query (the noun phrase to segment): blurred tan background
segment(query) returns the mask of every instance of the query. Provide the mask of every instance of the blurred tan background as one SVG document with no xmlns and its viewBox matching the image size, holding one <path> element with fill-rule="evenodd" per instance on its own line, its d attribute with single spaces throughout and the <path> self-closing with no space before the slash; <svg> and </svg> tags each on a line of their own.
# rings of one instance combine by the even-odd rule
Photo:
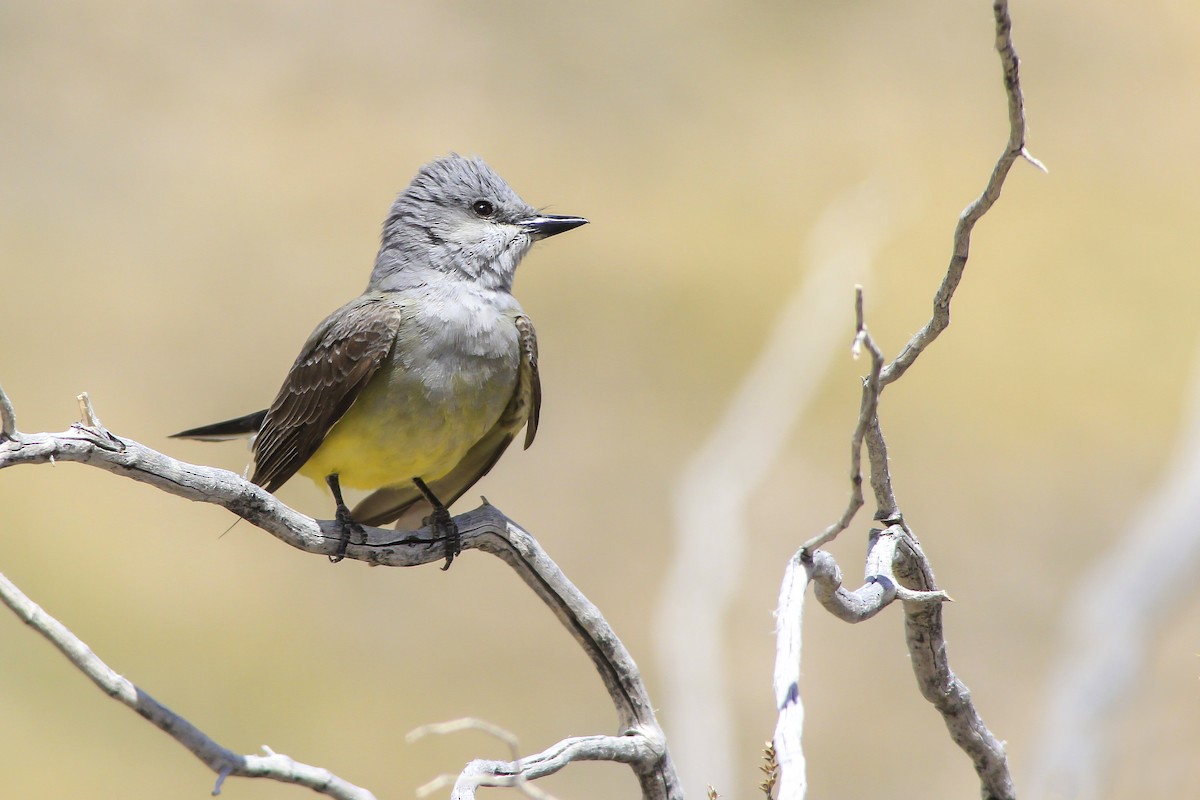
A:
<svg viewBox="0 0 1200 800">
<path fill-rule="evenodd" d="M 800 256 L 810 227 L 832 199 L 874 174 L 911 184 L 905 225 L 890 238 L 868 283 L 871 328 L 890 356 L 926 318 L 959 211 L 979 191 L 1007 135 L 989 2 L 902 3 L 112 3 L 6 4 L 0 8 L 0 374 L 24 431 L 62 430 L 77 417 L 75 394 L 86 389 L 110 429 L 185 460 L 241 470 L 245 448 L 167 441 L 165 433 L 264 407 L 313 324 L 365 285 L 386 207 L 421 163 L 449 151 L 483 155 L 531 204 L 590 217 L 592 225 L 539 247 L 521 269 L 515 289 L 541 334 L 545 406 L 537 445 L 510 452 L 476 489 L 530 529 L 608 618 L 646 671 L 653 697 L 672 679 L 654 664 L 653 613 L 669 558 L 669 498 L 679 470 L 718 415 L 806 267 Z M 1014 6 L 1033 150 L 1051 174 L 1018 163 L 997 209 L 980 224 L 950 330 L 885 398 L 884 415 L 900 502 L 956 602 L 946 613 L 952 662 L 1009 753 L 1020 789 L 1030 770 L 1062 602 L 1097 549 L 1124 531 L 1169 455 L 1196 346 L 1200 193 L 1197 10 L 1187 3 L 1099 4 L 1068 0 Z M 475 756 L 505 756 L 480 734 L 405 745 L 403 733 L 422 723 L 475 714 L 512 729 L 531 753 L 566 735 L 613 731 L 615 720 L 598 679 L 569 637 L 500 562 L 469 552 L 448 572 L 339 566 L 288 549 L 232 516 L 91 468 L 70 465 L 6 470 L 0 477 L 0 569 L 137 684 L 239 753 L 267 745 L 394 798 Z M 873 621 L 853 629 L 814 611 L 805 628 L 806 739 L 813 796 L 975 797 L 975 775 L 914 687 L 896 608 Z M 0 795 L 8 797 L 206 797 L 214 778 L 190 755 L 95 688 L 15 618 L 0 615 Z M 844 347 L 753 504 L 753 542 L 732 617 L 727 666 L 735 684 L 738 785 L 717 787 L 728 797 L 752 797 L 760 744 L 772 733 L 772 611 L 785 558 L 841 512 L 860 371 Z M 1200 607 L 1184 605 L 1148 654 L 1151 682 L 1120 720 L 1107 797 L 1159 796 L 1199 780 Z M 637 785 L 623 766 L 575 766 L 544 784 L 563 798 L 634 797 Z M 279 495 L 306 514 L 330 516 L 328 494 L 298 478 Z M 831 549 L 857 579 L 869 509 Z M 233 780 L 227 798 L 305 797 L 297 787 Z M 827 300 L 844 308 L 847 346 L 852 322 L 850 281 Z M 669 737 L 673 709 L 659 708 Z"/>
</svg>

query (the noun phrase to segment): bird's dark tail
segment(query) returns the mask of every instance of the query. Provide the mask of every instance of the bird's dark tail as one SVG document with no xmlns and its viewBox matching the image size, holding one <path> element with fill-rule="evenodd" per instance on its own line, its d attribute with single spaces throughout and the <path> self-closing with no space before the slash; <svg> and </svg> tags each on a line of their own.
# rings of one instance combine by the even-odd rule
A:
<svg viewBox="0 0 1200 800">
<path fill-rule="evenodd" d="M 170 438 L 192 439 L 202 441 L 222 441 L 258 434 L 267 413 L 265 409 L 244 416 L 171 434 Z"/>
</svg>

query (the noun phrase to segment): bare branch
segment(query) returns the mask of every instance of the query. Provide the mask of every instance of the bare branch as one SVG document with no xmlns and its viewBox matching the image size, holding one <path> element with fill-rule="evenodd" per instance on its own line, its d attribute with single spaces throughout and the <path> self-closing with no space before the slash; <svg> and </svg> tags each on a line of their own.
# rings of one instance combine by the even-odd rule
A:
<svg viewBox="0 0 1200 800">
<path fill-rule="evenodd" d="M 899 584 L 894 572 L 893 563 L 903 532 L 897 525 L 884 530 L 873 529 L 869 537 L 864 586 L 851 592 L 842 586 L 842 573 L 829 552 L 816 551 L 812 554 L 810 576 L 814 584 L 815 596 L 828 612 L 848 623 L 862 622 L 872 617 L 897 598 L 919 603 L 939 603 L 951 599 L 940 590 L 924 591 L 913 591 Z"/>
<path fill-rule="evenodd" d="M 1006 0 L 994 1 L 996 47 L 1002 64 L 1010 122 L 1009 139 L 982 192 L 961 214 L 954 233 L 953 252 L 947 272 L 935 296 L 932 318 L 917 332 L 892 363 L 878 371 L 879 352 L 865 330 L 860 295 L 856 302 L 857 333 L 854 345 L 866 344 L 873 354 L 872 374 L 864 382 L 859 420 L 852 438 L 852 498 L 846 513 L 820 535 L 804 545 L 788 567 L 780 602 L 779 639 L 776 672 L 776 700 L 783 702 L 775 740 L 781 767 L 781 796 L 796 800 L 804 795 L 804 774 L 788 774 L 803 769 L 803 754 L 798 752 L 802 713 L 783 713 L 799 705 L 797 684 L 780 681 L 780 662 L 795 657 L 794 669 L 788 663 L 785 678 L 799 675 L 799 604 L 789 593 L 805 588 L 796 575 L 796 563 L 806 564 L 818 598 L 832 614 L 851 623 L 869 617 L 898 595 L 904 603 L 907 640 L 914 672 L 923 695 L 940 711 L 953 740 L 972 758 L 985 798 L 1007 799 L 1016 796 L 1003 747 L 986 727 L 971 701 L 969 691 L 949 667 L 942 625 L 941 601 L 950 599 L 937 589 L 931 566 L 902 517 L 892 489 L 886 444 L 878 416 L 878 396 L 882 388 L 901 377 L 930 343 L 949 325 L 950 302 L 966 268 L 973 225 L 995 204 L 1012 164 L 1022 156 L 1041 169 L 1045 169 L 1025 148 L 1025 119 L 1018 69 L 1019 61 L 1011 41 L 1011 23 Z M 890 526 L 884 532 L 875 532 L 868 558 L 868 586 L 854 593 L 842 590 L 840 573 L 830 557 L 816 549 L 846 528 L 862 503 L 861 448 L 864 443 L 868 453 L 872 489 L 878 506 L 875 517 Z M 889 578 L 893 570 L 879 567 L 878 556 L 890 549 L 897 580 Z M 894 586 L 870 586 L 886 582 Z"/>
<path fill-rule="evenodd" d="M 5 575 L 0 575 L 0 600 L 20 618 L 41 634 L 56 647 L 79 669 L 107 694 L 135 711 L 172 737 L 219 776 L 214 794 L 218 793 L 226 776 L 259 777 L 304 786 L 339 800 L 374 800 L 373 794 L 338 777 L 325 769 L 297 762 L 285 755 L 269 752 L 265 756 L 237 754 L 218 744 L 189 722 L 159 702 L 105 664 L 87 645 L 25 595 Z"/>
<path fill-rule="evenodd" d="M 840 518 L 819 535 L 804 543 L 801 548 L 802 553 L 810 553 L 829 542 L 846 529 L 864 503 L 862 484 L 861 457 L 863 444 L 868 428 L 877 418 L 878 401 L 881 389 L 880 376 L 883 365 L 883 354 L 868 332 L 865 322 L 863 289 L 860 284 L 855 289 L 855 305 L 856 331 L 852 346 L 852 354 L 857 359 L 865 346 L 871 356 L 871 366 L 868 376 L 864 379 L 859 418 L 852 436 L 851 455 L 851 496 L 846 509 Z"/>
<path fill-rule="evenodd" d="M 866 431 L 865 440 L 870 468 L 870 481 L 877 508 L 874 519 L 887 524 L 891 524 L 901 519 L 901 513 L 892 486 L 887 446 L 877 414 L 870 420 Z"/>
<path fill-rule="evenodd" d="M 883 388 L 898 379 L 950 323 L 950 303 L 965 270 L 969 254 L 970 237 L 976 223 L 997 201 L 1011 165 L 1022 156 L 1044 171 L 1044 165 L 1027 152 L 1025 145 L 1024 101 L 1020 88 L 1017 56 L 1011 41 L 1011 24 L 1006 0 L 997 0 L 993 8 L 996 24 L 996 48 L 1001 58 L 1009 110 L 1010 131 L 1008 144 L 997 162 L 982 193 L 963 210 L 955 230 L 952 257 L 945 276 L 935 296 L 933 315 L 923 328 L 915 334 L 895 359 L 885 367 L 875 363 L 883 357 L 864 325 L 860 287 L 856 292 L 856 334 L 853 351 L 856 358 L 861 344 L 867 346 L 872 355 L 872 373 L 865 379 L 859 419 L 852 437 L 851 501 L 839 519 L 803 545 L 802 549 L 810 551 L 829 542 L 848 526 L 862 505 L 861 446 L 865 438 L 871 467 L 871 482 L 877 505 L 876 519 L 890 525 L 901 517 L 892 487 L 885 440 L 877 417 L 878 397 Z"/>
<path fill-rule="evenodd" d="M 996 37 L 995 46 L 1000 56 L 1007 99 L 1010 130 L 1008 141 L 992 172 L 982 193 L 963 210 L 953 235 L 953 253 L 945 276 L 934 298 L 932 318 L 917 332 L 892 363 L 885 368 L 881 377 L 882 384 L 886 386 L 899 378 L 950 323 L 950 303 L 963 275 L 969 255 L 970 238 L 975 225 L 990 209 L 999 198 L 1005 179 L 1016 160 L 1023 157 L 1045 172 L 1044 165 L 1028 153 L 1025 145 L 1026 129 L 1024 101 L 1019 78 L 1019 60 L 1012 43 L 1011 26 L 1007 0 L 995 0 L 993 7 Z"/>
<path fill-rule="evenodd" d="M 818 549 L 806 560 L 803 554 L 789 562 L 780 597 L 775 687 L 780 713 L 774 738 L 781 768 L 780 799 L 796 800 L 803 797 L 803 756 L 798 749 L 803 717 L 798 694 L 801 614 L 803 603 L 801 596 L 808 582 L 813 582 L 815 596 L 825 609 L 845 622 L 860 622 L 875 615 L 894 599 L 903 600 L 907 644 L 920 690 L 942 715 L 953 740 L 972 758 L 987 798 L 1013 798 L 1015 794 L 1002 744 L 990 733 L 975 708 L 967 688 L 949 667 L 940 605 L 951 598 L 937 588 L 929 563 L 913 535 L 900 523 L 872 532 L 866 562 L 866 583 L 856 591 L 843 589 L 841 572 L 831 554 Z M 803 580 L 797 572 L 797 564 L 803 565 Z"/>
<path fill-rule="evenodd" d="M 942 625 L 942 605 L 908 600 L 904 601 L 906 633 L 911 662 L 922 694 L 942 715 L 953 740 L 969 755 L 979 776 L 984 798 L 1011 798 L 1016 796 L 1003 745 L 988 729 L 975 708 L 968 689 L 949 667 Z M 881 384 L 885 386 L 900 377 L 949 322 L 950 301 L 960 281 L 968 259 L 970 236 L 975 223 L 995 204 L 1012 163 L 1025 154 L 1025 121 L 1018 69 L 1019 61 L 1011 40 L 1011 23 L 1006 0 L 996 0 L 993 7 L 996 27 L 996 47 L 1002 63 L 1009 112 L 1010 132 L 1008 145 L 997 162 L 982 194 L 962 212 L 954 236 L 954 251 L 946 276 L 934 299 L 934 316 L 882 373 Z M 902 545 L 897 548 L 897 575 L 906 587 L 921 592 L 937 591 L 932 567 L 902 517 L 892 495 L 885 445 L 877 417 L 866 437 L 872 468 L 872 481 L 880 505 L 877 515 L 887 518 L 902 535 Z"/>
<path fill-rule="evenodd" d="M 773 683 L 778 714 L 773 742 L 776 762 L 779 800 L 801 800 L 806 792 L 805 760 L 801 743 L 804 715 L 799 690 L 802 645 L 801 636 L 803 607 L 808 583 L 813 584 L 815 596 L 825 609 L 843 621 L 855 623 L 871 618 L 898 597 L 903 596 L 913 604 L 939 604 L 949 598 L 941 591 L 912 591 L 900 586 L 892 570 L 902 533 L 897 527 L 884 531 L 872 530 L 866 562 L 866 582 L 858 590 L 850 591 L 843 588 L 841 571 L 832 555 L 823 550 L 809 551 L 803 550 L 787 564 L 776 614 L 778 639 Z"/>
<path fill-rule="evenodd" d="M 464 550 L 476 548 L 505 560 L 545 603 L 589 655 L 613 701 L 623 736 L 602 738 L 622 741 L 614 759 L 632 765 L 648 800 L 682 797 L 678 780 L 638 668 L 599 610 L 566 578 L 533 537 L 488 503 L 455 517 Z M 68 461 L 87 464 L 149 484 L 180 497 L 221 505 L 297 549 L 325 556 L 336 552 L 341 531 L 336 521 L 317 521 L 294 511 L 267 492 L 232 472 L 178 461 L 104 429 L 77 424 L 64 433 L 23 435 L 20 439 L 0 442 L 0 469 L 16 465 Z M 349 545 L 345 556 L 381 566 L 412 566 L 443 560 L 445 544 L 427 528 L 412 532 L 366 527 L 366 543 Z M 599 758 L 593 754 L 610 750 L 586 748 L 568 748 L 555 758 Z M 645 757 L 627 757 L 635 752 Z"/>
<path fill-rule="evenodd" d="M 555 773 L 574 761 L 610 761 L 632 764 L 637 770 L 637 765 L 653 762 L 665 753 L 665 745 L 659 732 L 651 737 L 640 731 L 633 731 L 623 736 L 587 736 L 564 739 L 542 752 L 513 762 L 474 760 L 467 765 L 456 782 L 452 796 L 453 800 L 468 800 L 475 797 L 475 790 L 482 786 L 502 787 L 513 786 Z"/>
<path fill-rule="evenodd" d="M 975 707 L 969 690 L 950 668 L 944 632 L 941 603 L 906 601 L 904 605 L 906 639 L 915 676 L 922 694 L 941 714 L 953 741 L 970 757 L 981 782 L 982 796 L 987 800 L 1010 800 L 1016 796 L 1003 744 L 987 728 Z M 906 526 L 896 525 L 890 529 L 898 537 L 894 567 L 898 580 L 909 588 L 923 594 L 938 591 L 932 569 L 916 538 Z"/>
<path fill-rule="evenodd" d="M 778 800 L 803 800 L 807 790 L 806 761 L 802 745 L 804 711 L 799 689 L 802 647 L 801 624 L 807 585 L 811 581 L 812 561 L 795 557 L 790 559 L 786 568 L 777 609 L 777 642 L 773 686 L 778 717 L 773 739 L 776 762 L 778 766 Z"/>
</svg>

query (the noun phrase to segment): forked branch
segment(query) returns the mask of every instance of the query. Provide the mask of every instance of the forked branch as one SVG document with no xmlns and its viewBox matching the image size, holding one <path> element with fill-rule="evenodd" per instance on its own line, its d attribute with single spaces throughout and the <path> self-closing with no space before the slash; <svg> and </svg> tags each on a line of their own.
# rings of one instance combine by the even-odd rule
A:
<svg viewBox="0 0 1200 800">
<path fill-rule="evenodd" d="M 573 760 L 611 760 L 631 765 L 648 800 L 674 800 L 683 794 L 638 668 L 599 610 L 571 583 L 530 534 L 485 501 L 483 506 L 455 517 L 464 549 L 477 548 L 507 562 L 546 604 L 591 658 L 617 711 L 619 735 L 567 739 L 541 754 L 516 762 L 472 762 L 468 785 L 500 785 L 519 773 L 530 779 L 555 771 Z M 78 423 L 62 433 L 20 434 L 13 419 L 9 433 L 0 443 L 0 469 L 17 465 L 69 461 L 87 464 L 150 484 L 179 497 L 221 505 L 297 549 L 325 556 L 336 552 L 341 533 L 337 522 L 313 520 L 289 508 L 266 491 L 231 472 L 178 461 L 93 424 Z M 220 775 L 276 777 L 273 765 L 301 768 L 282 756 L 238 756 L 210 741 L 193 726 L 103 666 L 104 681 L 93 678 L 106 691 L 142 713 L 180 741 Z M 366 527 L 366 543 L 351 543 L 345 556 L 381 566 L 411 566 L 442 561 L 444 544 L 427 528 L 412 532 Z M 299 783 L 337 797 L 366 798 L 370 794 L 318 770 Z M 91 652 L 56 621 L 42 632 L 66 653 Z M 31 616 L 45 620 L 45 614 L 28 602 Z M 24 603 L 9 604 L 23 617 Z M 495 783 L 488 783 L 487 771 L 494 768 Z M 0 409 L 8 402 L 0 389 Z"/>
<path fill-rule="evenodd" d="M 0 600 L 20 618 L 47 639 L 104 692 L 136 712 L 164 731 L 214 771 L 218 775 L 213 794 L 218 794 L 226 777 L 232 776 L 265 778 L 306 787 L 339 800 L 375 800 L 371 792 L 348 782 L 325 769 L 297 762 L 285 755 L 267 751 L 266 755 L 240 755 L 220 745 L 191 723 L 160 703 L 110 667 L 68 629 L 26 596 L 6 576 L 0 575 Z"/>
<path fill-rule="evenodd" d="M 799 746 L 803 715 L 798 688 L 800 668 L 799 628 L 806 584 L 816 581 L 818 598 L 836 617 L 855 622 L 873 614 L 898 595 L 904 604 L 906 637 L 914 672 L 923 695 L 942 715 L 953 740 L 970 756 L 980 779 L 983 798 L 1005 800 L 1016 796 L 1002 743 L 986 728 L 965 686 L 951 670 L 947 656 L 940 599 L 949 599 L 938 592 L 931 565 L 899 509 L 892 487 L 886 444 L 878 414 L 879 396 L 885 386 L 899 379 L 949 324 L 951 301 L 965 271 L 973 227 L 997 201 L 1011 166 L 1022 157 L 1044 170 L 1025 148 L 1026 127 L 1018 58 L 1011 39 L 1011 21 L 1006 0 L 998 0 L 993 4 L 996 48 L 1000 57 L 1008 106 L 1009 138 L 980 195 L 964 209 L 955 228 L 950 263 L 934 298 L 932 316 L 888 366 L 881 367 L 882 357 L 865 330 L 860 293 L 856 301 L 857 327 L 854 348 L 867 344 L 873 356 L 871 373 L 864 381 L 860 415 L 852 438 L 851 501 L 842 516 L 821 534 L 804 544 L 789 564 L 780 596 L 775 686 L 779 715 L 774 742 L 780 766 L 779 799 L 798 800 L 805 795 L 804 758 Z M 895 541 L 889 569 L 883 571 L 876 557 L 868 557 L 868 584 L 856 593 L 844 593 L 833 559 L 817 549 L 846 529 L 862 503 L 861 449 L 865 444 L 870 468 L 870 481 L 876 502 L 876 519 L 889 526 L 885 534 Z M 881 534 L 874 532 L 870 553 L 874 554 Z M 896 581 L 894 593 L 886 586 L 894 569 Z"/>
</svg>

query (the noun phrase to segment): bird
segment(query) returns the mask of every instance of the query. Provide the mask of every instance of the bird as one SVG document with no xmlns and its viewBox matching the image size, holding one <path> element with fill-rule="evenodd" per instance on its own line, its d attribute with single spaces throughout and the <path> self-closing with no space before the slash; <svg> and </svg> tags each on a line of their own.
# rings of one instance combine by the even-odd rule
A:
<svg viewBox="0 0 1200 800">
<path fill-rule="evenodd" d="M 254 469 L 250 481 L 273 493 L 297 473 L 328 486 L 334 498 L 341 537 L 331 562 L 343 559 L 354 533 L 365 543 L 364 525 L 377 526 L 395 522 L 400 529 L 428 524 L 445 544 L 445 570 L 461 550 L 461 538 L 447 508 L 489 472 L 523 427 L 525 449 L 535 440 L 541 404 L 537 338 L 533 324 L 511 292 L 516 268 L 535 242 L 588 224 L 584 217 L 548 214 L 531 207 L 480 158 L 452 154 L 425 164 L 392 204 L 382 230 L 381 245 L 364 292 L 327 316 L 306 340 L 269 408 L 225 421 L 181 431 L 171 438 L 216 441 L 252 435 Z M 372 492 L 351 511 L 343 500 L 342 486 Z"/>
</svg>

